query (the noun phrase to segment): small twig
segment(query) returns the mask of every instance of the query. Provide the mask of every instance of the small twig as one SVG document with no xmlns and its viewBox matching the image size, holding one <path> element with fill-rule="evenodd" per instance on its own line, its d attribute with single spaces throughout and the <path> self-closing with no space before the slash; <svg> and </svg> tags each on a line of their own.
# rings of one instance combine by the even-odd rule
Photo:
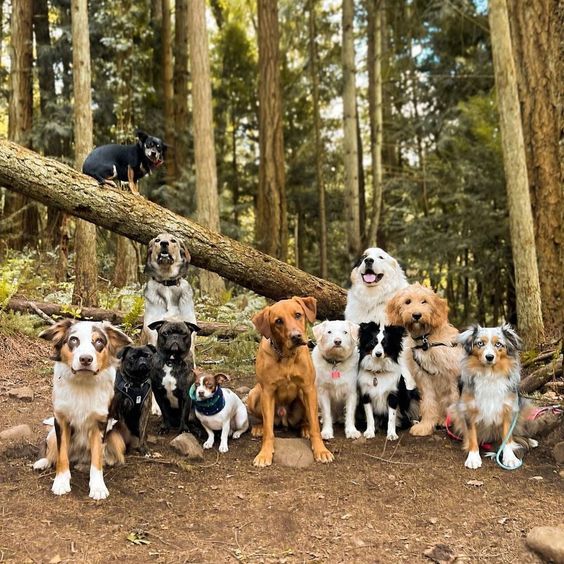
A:
<svg viewBox="0 0 564 564">
<path fill-rule="evenodd" d="M 375 455 L 372 455 L 368 453 L 361 453 L 365 456 L 379 460 L 387 463 L 403 465 L 415 465 L 415 463 L 405 462 L 399 461 L 395 461 L 388 459 L 383 458 Z"/>
<path fill-rule="evenodd" d="M 180 547 L 174 544 L 164 540 L 164 539 L 151 530 L 147 530 L 146 533 L 149 535 L 154 537 L 165 545 L 172 547 L 177 550 L 182 550 Z"/>
<path fill-rule="evenodd" d="M 216 454 L 216 458 L 215 462 L 209 464 L 203 465 L 198 465 L 198 468 L 209 468 L 218 464 L 220 457 L 220 455 L 219 450 Z"/>
<path fill-rule="evenodd" d="M 55 320 L 54 320 L 40 309 L 33 303 L 33 302 L 29 301 L 27 303 L 34 312 L 45 321 L 51 325 L 55 324 Z"/>
</svg>

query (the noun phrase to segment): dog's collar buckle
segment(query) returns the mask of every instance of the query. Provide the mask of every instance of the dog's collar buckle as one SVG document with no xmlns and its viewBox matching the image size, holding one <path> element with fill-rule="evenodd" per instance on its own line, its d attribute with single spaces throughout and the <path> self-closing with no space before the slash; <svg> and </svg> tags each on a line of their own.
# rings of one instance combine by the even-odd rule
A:
<svg viewBox="0 0 564 564">
<path fill-rule="evenodd" d="M 156 282 L 162 285 L 169 287 L 175 286 L 179 286 L 181 278 L 180 277 L 175 279 L 169 280 L 158 280 L 155 278 L 152 279 L 156 281 Z"/>
</svg>

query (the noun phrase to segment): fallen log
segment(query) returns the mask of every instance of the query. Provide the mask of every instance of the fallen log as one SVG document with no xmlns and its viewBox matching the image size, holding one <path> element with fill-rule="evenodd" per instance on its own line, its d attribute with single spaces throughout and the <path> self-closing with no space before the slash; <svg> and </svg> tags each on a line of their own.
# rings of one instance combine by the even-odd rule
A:
<svg viewBox="0 0 564 564">
<path fill-rule="evenodd" d="M 39 315 L 47 322 L 50 317 L 67 317 L 85 320 L 98 321 L 107 321 L 118 325 L 123 323 L 128 313 L 118 310 L 108 310 L 100 308 L 70 306 L 66 307 L 55 303 L 31 301 L 20 298 L 11 298 L 6 305 L 4 309 L 24 313 L 38 314 L 42 312 L 44 316 Z M 221 338 L 230 338 L 253 330 L 250 326 L 242 325 L 232 325 L 228 323 L 197 321 L 200 328 L 199 336 L 215 336 Z M 142 327 L 143 319 L 141 315 L 135 320 L 134 327 Z"/>
<path fill-rule="evenodd" d="M 561 356 L 556 362 L 553 362 L 541 367 L 523 379 L 520 384 L 520 393 L 530 393 L 538 389 L 544 385 L 550 380 L 558 375 L 562 375 L 562 369 L 563 363 Z"/>
<path fill-rule="evenodd" d="M 10 141 L 0 141 L 0 185 L 48 205 L 106 228 L 114 232 L 145 244 L 158 233 L 168 231 L 186 239 L 194 266 L 215 272 L 225 278 L 274 300 L 278 300 L 295 295 L 316 297 L 318 302 L 318 315 L 320 319 L 342 317 L 346 301 L 346 291 L 335 284 L 315 277 L 252 248 L 213 231 L 143 198 L 124 191 L 100 186 L 91 178 L 56 160 L 43 157 L 32 151 Z"/>
</svg>

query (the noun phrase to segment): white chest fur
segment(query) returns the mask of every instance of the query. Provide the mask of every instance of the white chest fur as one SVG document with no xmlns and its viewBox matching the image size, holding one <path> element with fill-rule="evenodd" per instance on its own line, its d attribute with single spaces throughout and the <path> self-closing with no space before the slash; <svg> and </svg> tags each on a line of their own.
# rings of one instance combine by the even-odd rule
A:
<svg viewBox="0 0 564 564">
<path fill-rule="evenodd" d="M 164 376 L 162 382 L 164 389 L 165 387 L 167 397 L 172 407 L 178 408 L 178 400 L 174 393 L 177 387 L 177 381 L 175 377 L 171 375 L 172 367 L 165 365 L 164 368 Z"/>
<path fill-rule="evenodd" d="M 474 379 L 474 389 L 476 405 L 479 411 L 478 420 L 487 425 L 499 425 L 501 421 L 503 409 L 505 405 L 509 405 L 514 401 L 510 395 L 508 395 L 510 383 L 507 379 L 490 375 L 484 375 Z"/>
</svg>

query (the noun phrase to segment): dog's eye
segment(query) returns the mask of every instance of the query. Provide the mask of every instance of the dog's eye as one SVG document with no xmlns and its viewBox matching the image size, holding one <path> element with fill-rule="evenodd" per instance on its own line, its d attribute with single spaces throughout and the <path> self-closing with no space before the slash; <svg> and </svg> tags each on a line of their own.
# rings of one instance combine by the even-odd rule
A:
<svg viewBox="0 0 564 564">
<path fill-rule="evenodd" d="M 103 339 L 99 338 L 98 340 L 97 338 L 94 344 L 95 349 L 99 352 L 102 351 L 105 345 L 105 343 Z"/>
<path fill-rule="evenodd" d="M 425 304 L 427 303 L 427 300 L 421 300 L 423 301 L 420 303 Z"/>
<path fill-rule="evenodd" d="M 503 344 L 499 341 L 495 343 L 495 347 L 498 349 L 499 349 L 503 348 Z"/>
<path fill-rule="evenodd" d="M 344 334 L 346 335 L 349 333 L 346 331 L 344 331 Z"/>
<path fill-rule="evenodd" d="M 330 330 L 326 333 L 331 334 L 332 334 L 332 331 Z"/>
<path fill-rule="evenodd" d="M 73 336 L 69 338 L 68 342 L 69 346 L 74 347 L 78 346 L 79 344 L 79 340 L 77 337 Z"/>
<path fill-rule="evenodd" d="M 384 257 L 382 256 L 378 256 L 379 259 L 384 260 Z"/>
<path fill-rule="evenodd" d="M 475 345 L 480 348 L 484 346 L 484 345 L 483 341 L 479 341 L 481 340 L 477 341 L 476 341 Z"/>
<path fill-rule="evenodd" d="M 177 242 L 176 239 L 171 239 L 170 243 L 171 242 L 172 243 L 176 243 Z"/>
<path fill-rule="evenodd" d="M 407 299 L 405 302 L 406 305 L 410 305 L 411 303 L 411 299 Z"/>
<path fill-rule="evenodd" d="M 299 320 L 300 318 L 301 320 L 302 314 L 298 312 L 295 314 L 295 318 Z"/>
<path fill-rule="evenodd" d="M 284 322 L 282 318 L 278 318 L 275 320 L 275 324 L 278 325 L 283 325 Z"/>
<path fill-rule="evenodd" d="M 160 243 L 160 239 L 156 239 L 155 242 L 156 243 Z"/>
</svg>

